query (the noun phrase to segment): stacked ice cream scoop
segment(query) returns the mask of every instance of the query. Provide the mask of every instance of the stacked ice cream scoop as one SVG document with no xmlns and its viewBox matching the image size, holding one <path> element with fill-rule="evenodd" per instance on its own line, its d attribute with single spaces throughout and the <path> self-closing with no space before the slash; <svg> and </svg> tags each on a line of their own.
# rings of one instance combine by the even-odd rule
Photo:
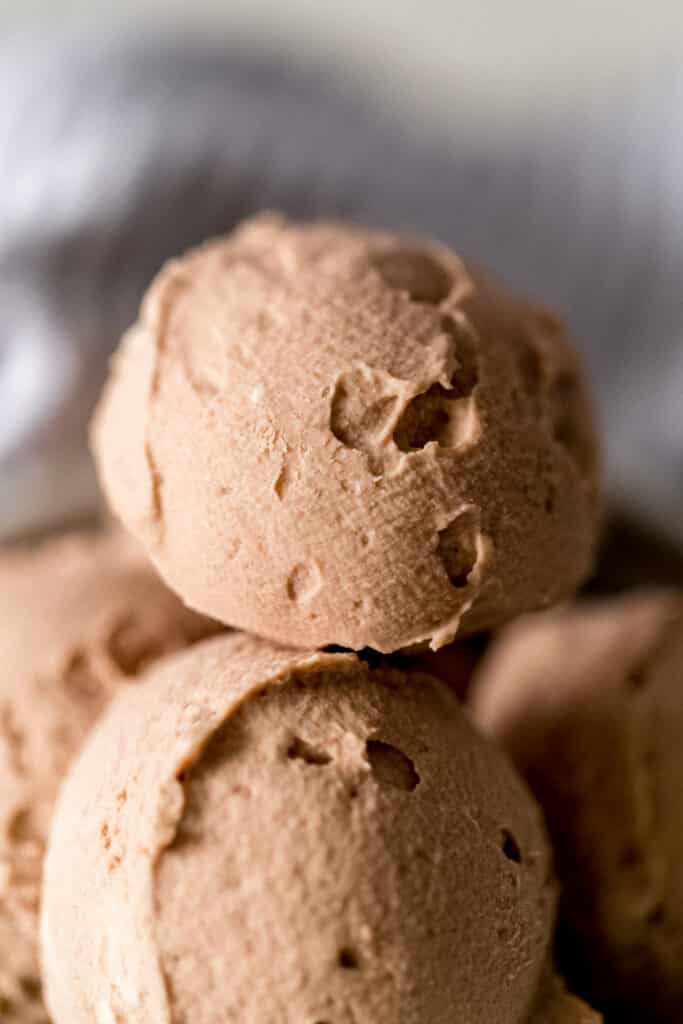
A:
<svg viewBox="0 0 683 1024">
<path fill-rule="evenodd" d="M 0 1017 L 3 1021 L 108 1024 L 590 1024 L 602 1017 L 565 989 L 553 956 L 578 992 L 627 1015 L 635 990 L 660 1021 L 680 1020 L 683 871 L 669 853 L 679 847 L 673 735 L 683 708 L 673 682 L 682 651 L 669 653 L 670 633 L 682 619 L 675 598 L 654 597 L 623 609 L 551 615 L 509 626 L 475 671 L 471 717 L 458 698 L 472 680 L 473 648 L 467 637 L 571 597 L 591 569 L 599 521 L 597 446 L 584 384 L 559 322 L 548 312 L 511 297 L 437 245 L 338 225 L 294 225 L 267 215 L 163 269 L 119 352 L 94 425 L 94 448 L 105 492 L 117 515 L 191 612 L 158 580 L 142 552 L 123 536 L 63 541 L 0 560 L 3 627 L 0 679 L 0 756 L 3 760 L 0 848 Z M 41 955 L 46 1011 L 41 1003 L 37 945 L 40 862 L 50 828 L 42 891 Z M 640 709 L 662 726 L 646 743 Z M 554 854 L 533 791 L 547 812 Z M 50 827 L 56 788 L 70 765 Z M 85 733 L 111 699 L 78 756 Z"/>
</svg>

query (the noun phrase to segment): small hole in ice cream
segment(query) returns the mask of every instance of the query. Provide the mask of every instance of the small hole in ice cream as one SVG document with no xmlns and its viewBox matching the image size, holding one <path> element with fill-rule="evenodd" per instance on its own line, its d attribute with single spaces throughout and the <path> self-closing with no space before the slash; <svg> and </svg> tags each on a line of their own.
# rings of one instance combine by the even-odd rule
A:
<svg viewBox="0 0 683 1024">
<path fill-rule="evenodd" d="M 320 589 L 321 585 L 321 576 L 316 564 L 312 563 L 301 563 L 294 566 L 287 580 L 286 587 L 287 595 L 290 601 L 301 604 L 307 603 L 313 599 Z"/>
<path fill-rule="evenodd" d="M 452 335 L 455 341 L 457 368 L 451 379 L 451 388 L 445 388 L 441 383 L 434 383 L 426 391 L 412 399 L 405 408 L 394 431 L 393 438 L 398 448 L 406 452 L 420 450 L 432 441 L 445 448 L 453 448 L 467 443 L 472 437 L 476 422 L 471 403 L 467 402 L 478 382 L 478 371 L 471 339 L 462 331 L 451 317 L 442 317 L 442 327 L 444 332 Z"/>
<path fill-rule="evenodd" d="M 357 955 L 354 950 L 349 947 L 344 947 L 339 951 L 338 962 L 340 967 L 344 969 L 352 970 L 360 968 Z"/>
<path fill-rule="evenodd" d="M 453 316 L 446 314 L 441 317 L 440 326 L 443 333 L 450 335 L 454 342 L 457 367 L 450 380 L 452 397 L 465 398 L 470 396 L 479 382 L 479 370 L 477 356 L 472 336 Z"/>
<path fill-rule="evenodd" d="M 39 978 L 32 976 L 21 976 L 19 980 L 20 987 L 25 996 L 32 1002 L 40 1002 L 42 994 L 42 988 Z"/>
<path fill-rule="evenodd" d="M 437 305 L 449 295 L 452 289 L 452 281 L 450 275 L 434 256 L 420 249 L 401 248 L 375 253 L 372 258 L 372 263 L 381 276 L 387 287 L 408 293 L 409 297 L 414 301 Z"/>
<path fill-rule="evenodd" d="M 437 551 L 452 587 L 461 588 L 466 587 L 477 560 L 478 513 L 474 510 L 468 510 L 461 514 L 439 533 Z"/>
<path fill-rule="evenodd" d="M 647 681 L 646 665 L 637 665 L 632 668 L 627 677 L 628 686 L 635 690 L 639 690 L 643 688 Z"/>
<path fill-rule="evenodd" d="M 391 423 L 398 396 L 390 393 L 377 393 L 382 385 L 372 373 L 357 368 L 341 374 L 335 385 L 330 407 L 330 431 L 346 447 L 371 453 L 382 440 Z"/>
<path fill-rule="evenodd" d="M 413 761 L 399 749 L 387 743 L 376 740 L 368 740 L 366 744 L 366 755 L 374 777 L 380 782 L 408 792 L 414 791 L 420 781 L 420 777 L 415 768 Z"/>
<path fill-rule="evenodd" d="M 647 924 L 655 927 L 660 926 L 664 923 L 665 911 L 663 904 L 658 903 L 650 910 L 647 916 Z"/>
<path fill-rule="evenodd" d="M 40 841 L 37 834 L 31 811 L 25 807 L 20 807 L 11 816 L 7 826 L 7 833 L 10 838 L 19 844 L 28 843 L 35 843 Z"/>
<path fill-rule="evenodd" d="M 332 759 L 330 755 L 323 750 L 317 749 L 305 741 L 298 737 L 294 737 L 287 749 L 287 757 L 291 760 L 300 760 L 310 765 L 323 766 L 329 764 Z"/>
<path fill-rule="evenodd" d="M 450 419 L 448 404 L 450 397 L 448 391 L 439 384 L 430 386 L 428 391 L 411 400 L 404 411 L 394 433 L 394 440 L 400 450 L 408 452 L 421 449 L 434 440 L 438 444 L 447 445 L 447 436 Z"/>
<path fill-rule="evenodd" d="M 505 857 L 509 860 L 518 864 L 522 864 L 522 853 L 518 842 L 509 830 L 503 828 L 502 833 L 502 850 Z"/>
</svg>

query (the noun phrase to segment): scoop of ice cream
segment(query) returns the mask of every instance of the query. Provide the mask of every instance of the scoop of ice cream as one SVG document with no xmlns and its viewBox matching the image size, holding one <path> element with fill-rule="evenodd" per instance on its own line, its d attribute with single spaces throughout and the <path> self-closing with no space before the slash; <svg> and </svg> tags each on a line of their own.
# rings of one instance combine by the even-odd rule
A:
<svg viewBox="0 0 683 1024">
<path fill-rule="evenodd" d="M 621 1021 L 680 1021 L 683 1017 L 683 715 L 683 597 L 675 592 L 647 592 L 527 619 L 506 630 L 479 671 L 472 699 L 477 720 L 507 748 L 544 808 L 555 849 L 557 870 L 562 885 L 560 950 L 563 970 L 579 991 Z"/>
<path fill-rule="evenodd" d="M 550 605 L 574 591 L 591 566 L 597 519 L 595 437 L 579 368 L 558 321 L 545 311 L 516 300 L 467 270 L 455 254 L 441 246 L 339 225 L 295 225 L 273 216 L 258 218 L 164 268 L 146 298 L 140 320 L 123 342 L 93 428 L 94 445 L 103 486 L 118 517 L 141 539 L 168 582 L 193 606 L 222 620 L 287 644 L 392 651 L 428 641 L 435 649 L 451 641 L 458 631 L 486 629 L 522 611 Z"/>
<path fill-rule="evenodd" d="M 531 1019 L 531 1024 L 602 1024 L 603 1019 L 602 1015 L 592 1009 L 582 1000 L 568 992 L 564 983 L 558 975 L 551 975 L 544 985 L 538 1007 Z"/>
<path fill-rule="evenodd" d="M 237 633 L 208 641 L 154 669 L 145 684 L 120 695 L 97 726 L 62 791 L 46 858 L 42 945 L 48 1000 L 56 1024 L 124 1020 L 129 1024 L 261 1024 L 265 1021 L 397 1024 L 507 1023 L 526 1021 L 536 995 L 552 930 L 554 895 L 549 852 L 537 807 L 503 755 L 475 731 L 448 688 L 431 677 L 368 664 L 352 654 L 294 652 Z"/>
<path fill-rule="evenodd" d="M 49 542 L 33 550 L 0 553 L 0 1018 L 4 1024 L 45 1024 L 47 1016 L 41 1000 L 37 950 L 39 888 L 43 853 L 58 783 L 92 723 L 114 692 L 133 680 L 141 668 L 160 656 L 189 644 L 216 627 L 184 608 L 175 596 L 166 589 L 133 543 L 120 536 L 76 536 Z"/>
</svg>

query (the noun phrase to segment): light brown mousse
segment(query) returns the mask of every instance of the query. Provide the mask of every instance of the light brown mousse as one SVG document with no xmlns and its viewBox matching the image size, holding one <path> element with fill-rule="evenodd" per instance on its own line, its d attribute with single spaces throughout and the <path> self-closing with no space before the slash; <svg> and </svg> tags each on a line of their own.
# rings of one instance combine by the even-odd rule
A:
<svg viewBox="0 0 683 1024">
<path fill-rule="evenodd" d="M 215 625 L 187 610 L 163 584 L 137 547 L 123 536 L 71 536 L 27 549 L 0 552 L 0 1020 L 5 1024 L 47 1024 L 47 1014 L 42 1001 L 37 946 L 42 857 L 58 785 L 91 725 L 115 692 L 133 683 L 142 667 L 216 629 Z"/>
<path fill-rule="evenodd" d="M 553 315 L 493 287 L 444 246 L 338 224 L 291 224 L 279 216 L 252 219 L 227 238 L 206 244 L 163 269 L 147 295 L 139 321 L 123 341 L 95 421 L 92 437 L 102 483 L 114 510 L 145 546 L 164 576 L 191 606 L 256 634 L 301 647 L 339 646 L 388 652 L 423 643 L 439 649 L 461 632 L 490 628 L 522 612 L 552 604 L 572 594 L 590 569 L 598 523 L 596 440 L 582 376 L 561 324 Z"/>
<path fill-rule="evenodd" d="M 534 1004 L 551 937 L 555 896 L 548 847 L 537 808 L 505 758 L 475 731 L 448 688 L 428 676 L 368 665 L 353 654 L 293 652 L 235 633 L 207 642 L 153 670 L 144 685 L 122 694 L 99 723 L 62 792 L 47 857 L 42 937 L 48 997 L 55 1024 L 124 1020 L 129 1024 L 315 1024 L 332 1021 L 336 1024 L 453 1024 L 524 1024 Z"/>
<path fill-rule="evenodd" d="M 557 870 L 562 888 L 559 966 L 577 989 L 620 1022 L 647 1021 L 677 1024 L 683 1017 L 683 723 L 683 595 L 676 592 L 643 592 L 529 618 L 507 628 L 484 661 L 474 682 L 473 709 L 478 722 L 507 749 L 542 804 L 554 844 Z"/>
</svg>

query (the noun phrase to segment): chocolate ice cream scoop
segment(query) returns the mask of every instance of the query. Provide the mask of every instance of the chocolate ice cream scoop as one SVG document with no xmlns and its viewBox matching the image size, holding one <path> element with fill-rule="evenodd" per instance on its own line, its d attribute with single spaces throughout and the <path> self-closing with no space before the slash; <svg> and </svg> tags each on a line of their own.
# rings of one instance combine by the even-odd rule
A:
<svg viewBox="0 0 683 1024">
<path fill-rule="evenodd" d="M 188 610 L 164 586 L 138 549 L 125 536 L 73 536 L 29 550 L 0 552 L 0 1020 L 5 1024 L 45 1024 L 47 1017 L 41 998 L 37 950 L 38 912 L 42 856 L 58 784 L 91 725 L 113 694 L 135 680 L 140 669 L 164 654 L 184 647 L 217 627 Z"/>
<path fill-rule="evenodd" d="M 41 945 L 49 1006 L 56 1024 L 122 1020 L 130 1024 L 301 1024 L 361 1022 L 415 1024 L 525 1024 L 536 999 L 551 936 L 555 898 L 548 847 L 538 809 L 506 759 L 474 730 L 448 687 L 428 676 L 364 662 L 355 655 L 286 650 L 241 634 L 210 640 L 152 670 L 144 685 L 122 693 L 96 728 L 61 793 L 46 861 Z"/>
<path fill-rule="evenodd" d="M 95 421 L 93 437 L 102 483 L 117 516 L 140 538 L 164 576 L 191 606 L 252 632 L 295 646 L 371 648 L 386 652 L 426 643 L 438 649 L 460 632 L 487 629 L 523 611 L 551 604 L 573 593 L 591 566 L 598 519 L 596 441 L 578 362 L 556 317 L 494 288 L 443 246 L 336 224 L 297 225 L 270 215 L 255 219 L 225 239 L 212 242 L 164 268 L 147 295 L 140 320 L 125 339 Z"/>
<path fill-rule="evenodd" d="M 674 1024 L 683 1020 L 683 829 L 683 595 L 676 592 L 645 592 L 533 617 L 507 628 L 475 676 L 472 700 L 477 721 L 507 749 L 542 804 L 554 844 L 556 865 L 562 888 L 560 938 L 561 967 L 576 989 L 619 1021 L 658 1021 Z"/>
</svg>

